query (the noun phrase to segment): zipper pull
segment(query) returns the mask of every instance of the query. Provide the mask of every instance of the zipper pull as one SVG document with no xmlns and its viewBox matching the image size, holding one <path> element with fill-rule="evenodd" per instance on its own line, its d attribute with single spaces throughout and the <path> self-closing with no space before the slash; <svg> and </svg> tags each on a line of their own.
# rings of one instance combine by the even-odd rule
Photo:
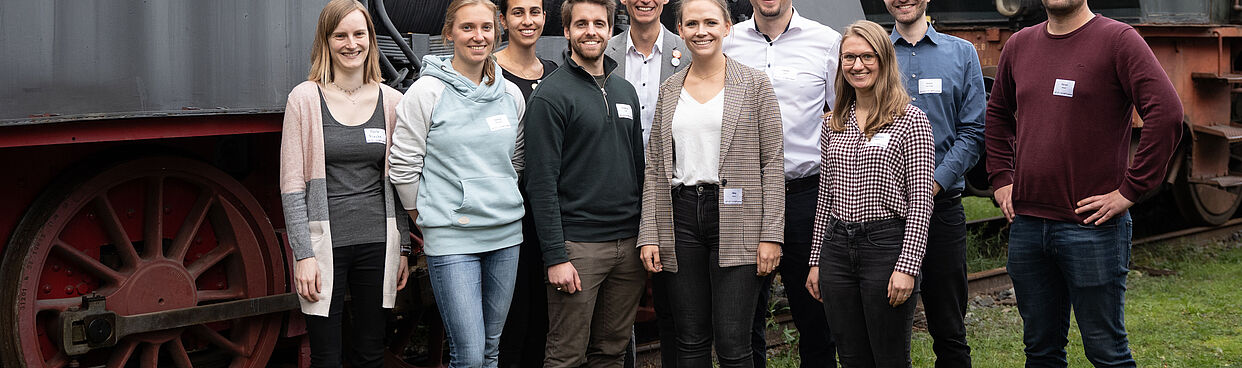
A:
<svg viewBox="0 0 1242 368">
<path fill-rule="evenodd" d="M 605 89 L 601 87 L 601 89 L 600 87 L 602 93 L 605 98 L 607 97 L 607 93 Z"/>
</svg>

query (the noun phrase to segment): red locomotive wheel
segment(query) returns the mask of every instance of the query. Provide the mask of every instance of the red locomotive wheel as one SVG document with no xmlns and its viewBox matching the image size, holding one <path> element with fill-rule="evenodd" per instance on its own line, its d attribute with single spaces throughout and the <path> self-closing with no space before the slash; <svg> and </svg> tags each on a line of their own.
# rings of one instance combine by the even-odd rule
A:
<svg viewBox="0 0 1242 368">
<path fill-rule="evenodd" d="M 1174 198 L 1181 212 L 1186 219 L 1194 223 L 1213 226 L 1223 224 L 1234 216 L 1242 202 L 1242 186 L 1236 186 L 1224 188 L 1216 185 L 1191 182 L 1188 177 L 1190 169 L 1184 169 L 1175 182 L 1173 189 Z M 1186 156 L 1184 167 L 1191 168 L 1191 158 Z M 1176 155 L 1174 159 L 1179 159 Z"/>
<path fill-rule="evenodd" d="M 11 301 L 0 308 L 3 365 L 11 367 L 122 366 L 195 366 L 264 367 L 280 333 L 281 318 L 276 314 L 161 331 L 150 331 L 121 338 L 114 346 L 93 350 L 81 356 L 67 356 L 55 342 L 58 314 L 82 304 L 82 295 L 98 295 L 106 298 L 106 309 L 123 316 L 179 309 L 199 305 L 271 295 L 285 291 L 285 272 L 273 227 L 257 202 L 240 183 L 214 167 L 191 159 L 175 157 L 139 158 L 106 166 L 76 179 L 59 180 L 36 200 L 14 232 L 0 268 L 0 300 Z"/>
</svg>

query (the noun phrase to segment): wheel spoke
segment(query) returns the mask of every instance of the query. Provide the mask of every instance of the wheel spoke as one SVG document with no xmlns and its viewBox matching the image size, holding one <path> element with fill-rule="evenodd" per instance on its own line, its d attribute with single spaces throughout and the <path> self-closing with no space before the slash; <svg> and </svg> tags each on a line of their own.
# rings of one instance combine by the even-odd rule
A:
<svg viewBox="0 0 1242 368">
<path fill-rule="evenodd" d="M 214 202 L 214 195 L 208 190 L 204 189 L 204 192 L 200 194 L 196 201 L 189 211 L 173 242 L 168 253 L 168 258 L 174 260 L 184 260 L 193 239 L 197 234 L 211 207 Z"/>
<path fill-rule="evenodd" d="M 230 289 L 218 290 L 200 290 L 197 294 L 199 303 L 219 301 L 228 300 L 241 299 L 245 297 L 244 291 L 239 288 L 235 287 Z"/>
<path fill-rule="evenodd" d="M 68 297 L 70 298 L 50 299 L 41 299 L 36 302 L 36 313 L 44 311 L 55 311 L 62 312 L 71 307 L 82 305 L 82 298 L 78 297 Z"/>
<path fill-rule="evenodd" d="M 147 179 L 146 192 L 146 197 L 144 203 L 144 242 L 146 250 L 146 256 L 149 258 L 158 258 L 163 257 L 163 181 L 162 177 L 155 176 Z"/>
<path fill-rule="evenodd" d="M 134 340 L 124 340 L 114 348 L 106 366 L 108 368 L 119 368 L 124 367 L 132 355 L 138 344 L 138 342 Z"/>
<path fill-rule="evenodd" d="M 176 338 L 165 344 L 172 359 L 175 365 L 180 368 L 193 368 L 187 351 L 183 343 L 180 338 Z"/>
<path fill-rule="evenodd" d="M 230 255 L 236 252 L 236 248 L 231 246 L 222 245 L 204 255 L 187 266 L 187 270 L 195 280 L 203 273 L 223 260 Z"/>
<path fill-rule="evenodd" d="M 236 356 L 245 356 L 247 355 L 243 347 L 237 344 L 215 331 L 203 325 L 198 325 L 193 327 L 188 331 L 212 344 L 224 349 Z"/>
<path fill-rule="evenodd" d="M 94 200 L 93 203 L 100 222 L 108 234 L 125 265 L 132 267 L 137 266 L 140 262 L 139 257 L 123 226 L 115 212 L 110 202 L 104 194 Z"/>
<path fill-rule="evenodd" d="M 142 353 L 140 363 L 140 368 L 157 368 L 158 366 L 159 349 L 161 344 L 147 343 Z"/>
<path fill-rule="evenodd" d="M 53 250 L 63 259 L 81 268 L 85 271 L 112 285 L 119 285 L 125 278 L 125 276 L 78 249 L 68 244 L 61 241 L 53 242 Z"/>
</svg>

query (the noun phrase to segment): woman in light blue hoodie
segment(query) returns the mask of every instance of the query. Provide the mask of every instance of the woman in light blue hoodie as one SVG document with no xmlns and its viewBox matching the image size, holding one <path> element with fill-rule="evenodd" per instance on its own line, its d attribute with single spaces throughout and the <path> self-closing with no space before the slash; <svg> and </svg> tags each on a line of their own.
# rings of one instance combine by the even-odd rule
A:
<svg viewBox="0 0 1242 368">
<path fill-rule="evenodd" d="M 489 0 L 453 0 L 447 11 L 443 34 L 455 46 L 452 57 L 425 56 L 422 76 L 412 85 L 397 108 L 397 123 L 392 140 L 390 176 L 402 203 L 422 231 L 434 295 L 450 339 L 450 367 L 497 367 L 498 342 L 510 305 L 518 261 L 518 246 L 522 241 L 523 201 L 517 186 L 518 173 L 522 168 L 522 127 L 520 123 L 525 103 L 517 86 L 500 77 L 501 69 L 490 56 L 499 34 L 496 6 Z"/>
</svg>

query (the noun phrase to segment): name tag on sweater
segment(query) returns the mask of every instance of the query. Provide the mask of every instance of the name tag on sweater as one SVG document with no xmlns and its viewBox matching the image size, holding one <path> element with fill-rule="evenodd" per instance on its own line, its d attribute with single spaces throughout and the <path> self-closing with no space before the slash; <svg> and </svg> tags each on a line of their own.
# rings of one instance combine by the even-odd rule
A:
<svg viewBox="0 0 1242 368">
<path fill-rule="evenodd" d="M 919 94 L 938 94 L 942 93 L 942 80 L 938 78 L 933 79 L 919 79 L 918 84 Z"/>
<path fill-rule="evenodd" d="M 632 109 L 630 105 L 626 104 L 616 104 L 617 109 L 619 118 L 626 119 L 633 119 Z"/>
<path fill-rule="evenodd" d="M 364 134 L 366 143 L 371 143 L 386 144 L 386 137 L 384 129 L 372 128 L 364 128 Z"/>
<path fill-rule="evenodd" d="M 1070 97 L 1072 98 L 1074 94 L 1074 89 L 1076 82 L 1072 80 L 1056 79 L 1053 92 L 1054 96 Z"/>
<path fill-rule="evenodd" d="M 725 188 L 724 191 L 723 204 L 742 204 L 742 188 Z"/>
<path fill-rule="evenodd" d="M 877 133 L 867 142 L 866 142 L 865 146 L 870 147 L 875 147 L 886 148 L 889 144 L 891 137 L 889 133 Z"/>
<path fill-rule="evenodd" d="M 496 115 L 487 118 L 486 121 L 491 131 L 496 131 L 510 128 L 511 124 L 505 115 Z"/>
</svg>

